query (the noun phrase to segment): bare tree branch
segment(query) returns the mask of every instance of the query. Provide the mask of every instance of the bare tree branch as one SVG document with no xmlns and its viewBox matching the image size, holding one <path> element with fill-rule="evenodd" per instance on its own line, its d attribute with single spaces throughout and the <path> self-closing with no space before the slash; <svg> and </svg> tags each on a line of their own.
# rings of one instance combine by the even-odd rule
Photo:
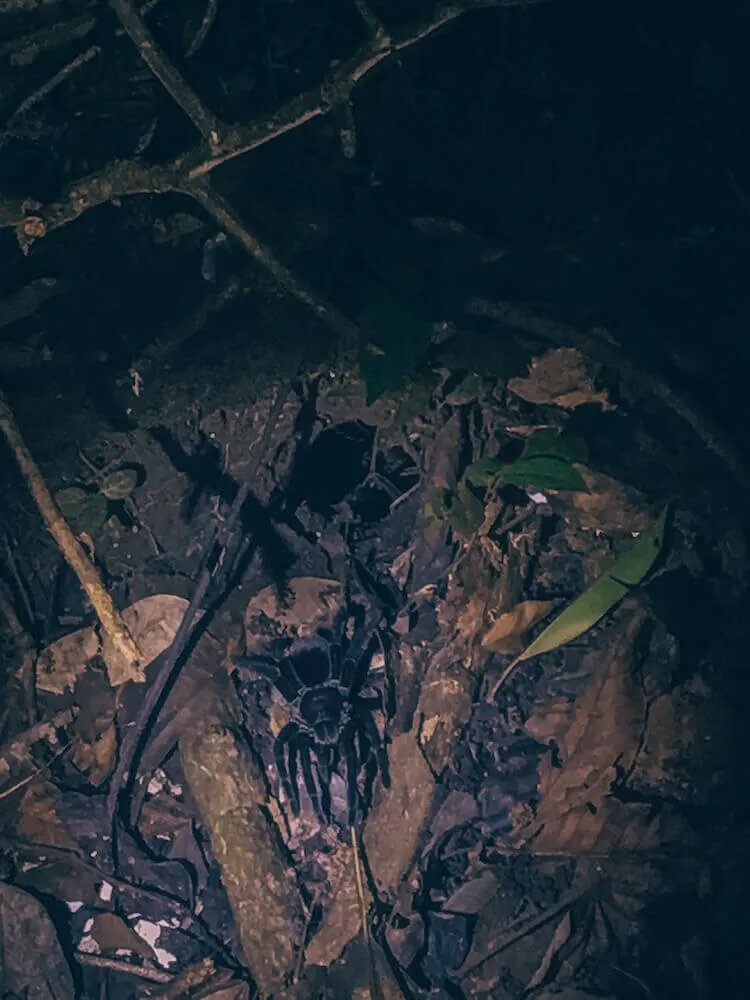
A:
<svg viewBox="0 0 750 1000">
<path fill-rule="evenodd" d="M 115 12 L 123 27 L 154 75 L 162 84 L 173 99 L 183 110 L 210 145 L 215 147 L 219 145 L 224 126 L 204 105 L 200 98 L 189 86 L 180 74 L 167 58 L 150 34 L 139 13 L 129 0 L 109 0 L 109 4 Z"/>
<path fill-rule="evenodd" d="M 0 228 L 14 227 L 22 252 L 27 252 L 34 241 L 77 218 L 91 207 L 132 194 L 182 192 L 196 199 L 255 259 L 261 262 L 284 288 L 322 317 L 348 346 L 358 335 L 356 326 L 314 294 L 248 231 L 225 201 L 213 193 L 203 178 L 217 167 L 333 110 L 342 115 L 342 138 L 346 154 L 353 155 L 356 138 L 351 107 L 351 90 L 372 70 L 389 57 L 423 40 L 441 27 L 468 12 L 484 8 L 539 4 L 549 0 L 451 0 L 439 3 L 429 19 L 391 39 L 364 0 L 355 0 L 372 37 L 348 60 L 336 67 L 318 87 L 299 95 L 268 116 L 243 125 L 229 127 L 209 111 L 154 42 L 130 0 L 108 1 L 149 67 L 207 140 L 166 166 L 147 166 L 138 159 L 114 161 L 95 173 L 74 182 L 56 202 L 44 206 L 30 199 L 0 199 Z"/>
<path fill-rule="evenodd" d="M 8 120 L 4 133 L 0 135 L 0 150 L 14 133 L 15 123 L 21 119 L 35 105 L 47 97 L 52 91 L 66 80 L 76 70 L 100 54 L 101 48 L 97 45 L 93 45 L 76 57 L 25 99 Z"/>
</svg>

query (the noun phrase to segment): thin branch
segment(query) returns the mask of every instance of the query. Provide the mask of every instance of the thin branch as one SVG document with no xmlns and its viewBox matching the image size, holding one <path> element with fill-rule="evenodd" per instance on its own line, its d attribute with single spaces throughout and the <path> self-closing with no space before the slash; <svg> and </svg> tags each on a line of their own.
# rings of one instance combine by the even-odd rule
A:
<svg viewBox="0 0 750 1000">
<path fill-rule="evenodd" d="M 357 327 L 311 293 L 236 219 L 233 212 L 204 186 L 194 183 L 222 164 L 336 109 L 351 107 L 351 91 L 362 78 L 384 60 L 418 42 L 465 13 L 484 8 L 539 4 L 550 0 L 455 0 L 438 4 L 431 18 L 393 41 L 376 27 L 374 36 L 351 59 L 341 64 L 316 88 L 297 96 L 270 115 L 242 126 L 228 127 L 204 108 L 200 100 L 157 47 L 129 0 L 108 0 L 147 64 L 207 140 L 166 166 L 147 166 L 137 159 L 116 161 L 71 185 L 58 201 L 45 206 L 31 199 L 0 199 L 0 228 L 14 227 L 22 252 L 27 253 L 37 239 L 77 218 L 88 209 L 123 196 L 141 193 L 161 194 L 178 190 L 196 199 L 242 243 L 243 247 L 301 301 L 316 311 L 347 343 L 358 336 Z M 345 118 L 343 139 L 348 139 L 350 152 L 354 139 L 352 121 Z M 376 24 L 364 0 L 356 0 L 367 23 Z"/>
<path fill-rule="evenodd" d="M 4 133 L 0 135 L 0 150 L 13 135 L 17 134 L 14 130 L 14 124 L 20 119 L 36 104 L 42 101 L 56 88 L 60 85 L 79 68 L 101 53 L 101 48 L 97 45 L 93 45 L 77 56 L 24 100 L 10 117 L 6 125 Z"/>
<path fill-rule="evenodd" d="M 219 146 L 225 126 L 219 119 L 206 109 L 200 98 L 188 85 L 157 44 L 144 24 L 139 13 L 129 0 L 109 0 L 110 5 L 116 14 L 123 27 L 154 75 L 190 119 L 211 147 Z"/>
<path fill-rule="evenodd" d="M 234 236 L 247 252 L 264 266 L 279 284 L 326 322 L 342 341 L 342 348 L 345 352 L 357 343 L 359 332 L 358 327 L 332 306 L 317 296 L 274 256 L 272 252 L 253 236 L 241 222 L 229 204 L 206 184 L 187 184 L 183 191 L 193 196 L 216 221 L 220 228 Z"/>
<path fill-rule="evenodd" d="M 8 788 L 0 791 L 0 800 L 4 799 L 30 783 L 40 775 L 49 769 L 71 748 L 72 743 L 67 744 L 54 755 L 49 762 L 37 768 L 30 774 L 16 782 Z"/>
<path fill-rule="evenodd" d="M 202 46 L 215 20 L 216 15 L 218 11 L 218 0 L 208 0 L 206 11 L 201 24 L 185 54 L 185 58 L 188 59 L 195 55 Z"/>
<path fill-rule="evenodd" d="M 114 959 L 107 957 L 79 951 L 75 951 L 75 958 L 79 964 L 127 974 L 152 982 L 163 984 L 169 984 L 174 979 L 173 975 L 150 966 L 139 966 L 127 961 Z"/>
<path fill-rule="evenodd" d="M 127 680 L 143 681 L 144 677 L 139 650 L 127 626 L 103 584 L 98 571 L 89 559 L 80 542 L 72 532 L 49 491 L 38 467 L 24 441 L 12 411 L 4 395 L 0 390 L 0 430 L 4 435 L 46 526 L 92 603 L 104 631 L 112 646 L 112 654 L 106 659 L 110 683 L 114 686 Z"/>
</svg>

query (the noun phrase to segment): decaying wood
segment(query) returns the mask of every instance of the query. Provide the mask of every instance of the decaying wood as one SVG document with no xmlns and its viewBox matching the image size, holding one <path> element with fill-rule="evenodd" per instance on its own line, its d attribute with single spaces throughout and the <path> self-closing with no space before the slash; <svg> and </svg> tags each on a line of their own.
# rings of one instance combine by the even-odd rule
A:
<svg viewBox="0 0 750 1000">
<path fill-rule="evenodd" d="M 214 854 L 220 867 L 222 880 L 231 905 L 244 955 L 261 994 L 274 993 L 294 969 L 299 937 L 305 922 L 301 894 L 293 871 L 281 856 L 280 839 L 264 807 L 267 793 L 263 776 L 248 747 L 235 735 L 225 708 L 215 702 L 207 707 L 201 728 L 183 737 L 179 745 L 182 764 L 203 821 L 209 830 Z"/>
<path fill-rule="evenodd" d="M 103 629 L 111 640 L 114 654 L 107 667 L 110 682 L 114 687 L 130 680 L 142 682 L 144 675 L 141 665 L 141 655 L 134 640 L 95 568 L 64 519 L 42 477 L 41 473 L 24 441 L 11 409 L 4 395 L 0 392 L 0 427 L 8 442 L 45 523 L 67 562 L 76 574 L 92 603 Z"/>
</svg>

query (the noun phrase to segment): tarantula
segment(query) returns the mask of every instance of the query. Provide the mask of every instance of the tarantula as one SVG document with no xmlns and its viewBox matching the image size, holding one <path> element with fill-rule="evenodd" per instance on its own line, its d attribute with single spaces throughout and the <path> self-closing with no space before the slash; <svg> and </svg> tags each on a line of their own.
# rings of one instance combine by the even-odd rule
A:
<svg viewBox="0 0 750 1000">
<path fill-rule="evenodd" d="M 294 814 L 300 811 L 298 768 L 315 812 L 324 823 L 331 822 L 330 782 L 342 759 L 345 763 L 349 827 L 355 822 L 360 802 L 359 776 L 366 771 L 366 790 L 379 770 L 384 786 L 390 785 L 387 753 L 373 714 L 377 710 L 387 715 L 380 692 L 369 694 L 365 688 L 374 654 L 379 649 L 386 650 L 384 637 L 378 627 L 367 629 L 362 608 L 350 606 L 338 616 L 332 629 L 321 629 L 309 638 L 279 641 L 278 655 L 254 654 L 233 659 L 237 667 L 249 667 L 272 682 L 291 710 L 291 718 L 278 734 L 274 743 L 274 760 L 282 786 Z M 347 626 L 353 622 L 353 633 L 349 635 Z"/>
</svg>

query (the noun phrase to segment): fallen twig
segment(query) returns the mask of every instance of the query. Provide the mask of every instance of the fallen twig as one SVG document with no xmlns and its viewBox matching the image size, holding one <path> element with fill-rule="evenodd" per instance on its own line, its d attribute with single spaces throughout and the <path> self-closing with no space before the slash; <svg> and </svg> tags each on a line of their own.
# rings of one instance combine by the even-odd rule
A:
<svg viewBox="0 0 750 1000">
<path fill-rule="evenodd" d="M 126 624 L 93 565 L 61 514 L 43 479 L 40 471 L 26 445 L 4 394 L 0 391 L 0 429 L 5 436 L 46 525 L 68 563 L 75 573 L 90 599 L 105 633 L 112 643 L 113 653 L 107 666 L 110 683 L 117 686 L 129 680 L 142 681 L 144 677 L 139 650 Z"/>
<path fill-rule="evenodd" d="M 73 744 L 71 743 L 67 744 L 54 755 L 50 761 L 38 768 L 30 774 L 16 782 L 9 788 L 0 791 L 0 800 L 8 797 L 31 782 L 41 774 L 48 770 L 51 766 L 69 750 Z"/>
<path fill-rule="evenodd" d="M 170 984 L 175 977 L 152 966 L 139 965 L 126 961 L 80 951 L 75 951 L 75 957 L 79 964 L 129 974 L 148 981 L 164 984 Z"/>
</svg>

